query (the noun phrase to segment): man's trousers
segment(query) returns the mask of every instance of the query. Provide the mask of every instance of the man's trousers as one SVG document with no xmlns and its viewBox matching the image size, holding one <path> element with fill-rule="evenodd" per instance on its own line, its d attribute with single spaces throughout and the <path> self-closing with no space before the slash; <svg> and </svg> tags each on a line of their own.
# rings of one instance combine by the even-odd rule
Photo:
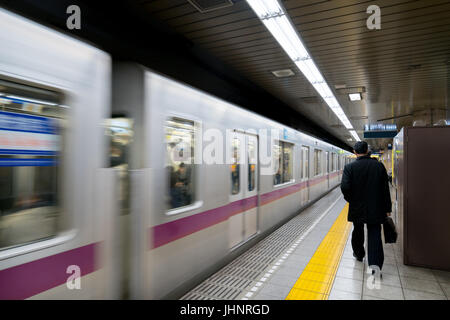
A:
<svg viewBox="0 0 450 320">
<path fill-rule="evenodd" d="M 381 224 L 367 224 L 368 238 L 368 265 L 378 265 L 381 271 L 383 265 L 384 259 L 384 254 L 382 241 L 381 234 Z M 359 258 L 365 257 L 364 240 L 364 223 L 353 223 L 354 228 L 352 233 L 352 237 L 351 241 L 354 254 Z"/>
</svg>

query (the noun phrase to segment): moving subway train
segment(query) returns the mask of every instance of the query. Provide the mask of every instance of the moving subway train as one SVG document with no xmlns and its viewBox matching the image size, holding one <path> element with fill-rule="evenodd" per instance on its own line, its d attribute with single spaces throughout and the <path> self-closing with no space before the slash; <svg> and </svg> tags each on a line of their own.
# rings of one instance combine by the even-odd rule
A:
<svg viewBox="0 0 450 320">
<path fill-rule="evenodd" d="M 0 299 L 53 298 L 63 299 L 92 298 L 109 299 L 132 298 L 157 299 L 175 297 L 220 266 L 235 253 L 258 240 L 283 222 L 339 184 L 343 167 L 350 160 L 346 151 L 162 76 L 133 63 L 113 62 L 107 53 L 6 11 L 0 10 L 0 202 Z"/>
</svg>

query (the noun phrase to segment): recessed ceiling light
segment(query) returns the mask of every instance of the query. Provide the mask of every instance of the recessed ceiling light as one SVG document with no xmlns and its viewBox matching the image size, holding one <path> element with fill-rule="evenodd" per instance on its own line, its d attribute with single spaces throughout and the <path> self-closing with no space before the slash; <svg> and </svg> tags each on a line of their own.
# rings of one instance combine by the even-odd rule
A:
<svg viewBox="0 0 450 320">
<path fill-rule="evenodd" d="M 296 74 L 290 69 L 281 69 L 283 70 L 279 70 L 271 71 L 275 76 L 279 78 L 292 76 Z"/>
<path fill-rule="evenodd" d="M 196 9 L 202 13 L 206 13 L 211 11 L 220 9 L 231 6 L 233 5 L 233 1 L 229 0 L 217 0 L 213 1 L 195 0 L 188 0 Z"/>
<path fill-rule="evenodd" d="M 362 97 L 360 93 L 350 93 L 349 95 L 349 99 L 352 101 L 357 101 L 362 99 Z"/>
</svg>

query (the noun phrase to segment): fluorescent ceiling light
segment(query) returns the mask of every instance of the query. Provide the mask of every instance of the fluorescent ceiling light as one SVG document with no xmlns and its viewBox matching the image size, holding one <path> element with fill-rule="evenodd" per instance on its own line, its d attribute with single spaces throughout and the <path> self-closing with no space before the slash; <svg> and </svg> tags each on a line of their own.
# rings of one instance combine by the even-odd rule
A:
<svg viewBox="0 0 450 320">
<path fill-rule="evenodd" d="M 262 21 L 279 43 L 292 60 L 304 59 L 308 57 L 308 54 L 303 44 L 298 37 L 295 32 L 291 25 L 286 16 L 276 16 L 278 17 L 269 18 L 262 20 Z"/>
<path fill-rule="evenodd" d="M 353 101 L 358 101 L 362 99 L 361 94 L 359 93 L 350 93 L 349 96 L 350 100 Z"/>
<path fill-rule="evenodd" d="M 321 82 L 325 82 L 325 81 L 312 59 L 308 58 L 310 59 L 299 60 L 294 62 L 311 84 Z"/>
<path fill-rule="evenodd" d="M 350 134 L 354 137 L 355 140 L 360 141 L 361 141 L 355 130 L 349 130 Z"/>
<path fill-rule="evenodd" d="M 258 17 L 264 24 L 281 46 L 307 79 L 314 87 L 330 108 L 347 129 L 354 129 L 337 100 L 313 60 L 310 56 L 296 30 L 288 18 L 286 13 L 280 4 L 277 0 L 246 0 Z M 357 138 L 359 139 L 355 131 L 353 131 Z"/>
<path fill-rule="evenodd" d="M 346 128 L 347 129 L 353 129 L 353 128 L 350 122 L 346 116 L 345 116 L 341 118 L 340 119 Z"/>
<path fill-rule="evenodd" d="M 330 97 L 328 97 L 324 98 L 325 101 L 331 109 L 337 108 L 341 109 L 341 108 L 338 102 L 334 96 Z"/>
<path fill-rule="evenodd" d="M 264 19 L 266 16 L 271 14 L 273 15 L 278 13 L 282 13 L 283 11 L 277 1 L 269 0 L 246 0 L 258 16 L 260 19 Z"/>
<path fill-rule="evenodd" d="M 317 83 L 314 83 L 313 85 L 317 92 L 323 97 L 332 97 L 333 95 L 330 89 L 326 83 L 327 82 L 321 82 Z"/>
</svg>

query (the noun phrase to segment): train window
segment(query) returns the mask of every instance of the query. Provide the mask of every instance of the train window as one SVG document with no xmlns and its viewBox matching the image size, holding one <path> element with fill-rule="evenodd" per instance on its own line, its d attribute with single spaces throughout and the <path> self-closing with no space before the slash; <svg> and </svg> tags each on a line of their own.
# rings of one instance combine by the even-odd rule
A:
<svg viewBox="0 0 450 320">
<path fill-rule="evenodd" d="M 240 142 L 239 138 L 235 137 L 232 141 L 232 163 L 230 167 L 231 171 L 231 194 L 234 195 L 239 194 L 240 190 Z"/>
<path fill-rule="evenodd" d="M 256 140 L 254 139 L 249 139 L 248 144 L 248 155 L 247 153 L 248 159 L 248 191 L 252 191 L 255 189 L 256 181 L 256 169 L 257 159 L 256 148 L 255 143 L 256 145 Z"/>
<path fill-rule="evenodd" d="M 166 150 L 167 154 L 166 161 L 166 167 L 168 179 L 168 208 L 173 209 L 191 205 L 195 200 L 195 172 L 194 159 L 195 137 L 195 125 L 193 121 L 186 120 L 178 118 L 172 117 L 167 120 L 165 129 L 166 133 Z"/>
<path fill-rule="evenodd" d="M 301 167 L 301 178 L 304 179 L 308 179 L 309 177 L 309 147 L 306 146 L 302 146 L 301 149 L 301 160 L 302 158 Z"/>
<path fill-rule="evenodd" d="M 293 144 L 288 143 L 284 142 L 286 143 L 283 143 L 283 182 L 289 182 L 293 180 L 293 168 L 292 170 L 293 164 Z"/>
<path fill-rule="evenodd" d="M 274 145 L 274 155 L 275 159 L 278 163 L 278 168 L 277 172 L 274 176 L 274 185 L 290 182 L 293 180 L 293 144 L 281 141 L 279 141 L 278 145 Z"/>
<path fill-rule="evenodd" d="M 129 149 L 133 139 L 133 119 L 122 117 L 114 117 L 105 120 L 105 133 L 110 142 L 110 166 L 118 170 L 120 182 L 119 199 L 121 206 L 121 214 L 127 214 L 130 207 L 130 178 L 128 173 L 129 167 Z"/>
<path fill-rule="evenodd" d="M 8 81 L 0 80 L 0 250 L 49 238 L 55 236 L 58 230 L 58 222 L 60 215 L 60 187 L 61 183 L 60 156 L 63 147 L 66 107 L 61 104 L 63 98 L 61 93 Z"/>
<path fill-rule="evenodd" d="M 329 159 L 329 153 L 327 150 L 325 153 L 325 173 L 329 173 L 330 164 L 328 163 L 330 162 Z"/>
<path fill-rule="evenodd" d="M 322 174 L 322 150 L 315 149 L 314 152 L 314 175 L 317 176 Z"/>
</svg>

